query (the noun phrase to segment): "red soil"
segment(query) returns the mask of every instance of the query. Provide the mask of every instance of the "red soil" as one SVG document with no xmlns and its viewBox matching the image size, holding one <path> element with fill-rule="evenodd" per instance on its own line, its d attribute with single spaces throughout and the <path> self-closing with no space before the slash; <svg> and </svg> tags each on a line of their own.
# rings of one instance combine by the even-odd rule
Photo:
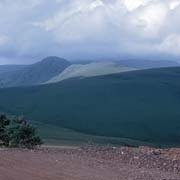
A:
<svg viewBox="0 0 180 180">
<path fill-rule="evenodd" d="M 60 148 L 51 148 L 49 149 L 45 148 L 38 150 L 31 151 L 31 150 L 4 149 L 0 150 L 0 180 L 180 180 L 180 149 L 161 150 L 142 147 L 140 148 L 125 148 L 91 147 L 71 149 L 67 148 L 64 149 Z"/>
</svg>

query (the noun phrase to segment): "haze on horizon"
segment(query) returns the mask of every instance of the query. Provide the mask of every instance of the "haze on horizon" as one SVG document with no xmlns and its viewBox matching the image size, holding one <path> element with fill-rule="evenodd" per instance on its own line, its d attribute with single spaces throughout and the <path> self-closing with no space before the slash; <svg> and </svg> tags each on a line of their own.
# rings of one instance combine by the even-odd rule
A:
<svg viewBox="0 0 180 180">
<path fill-rule="evenodd" d="M 44 57 L 52 55 L 63 57 L 72 60 L 85 60 L 96 59 L 100 60 L 115 59 L 159 59 L 178 60 L 180 56 L 180 0 L 74 0 L 22 0 L 0 0 L 0 60 L 0 64 L 30 64 Z"/>
</svg>

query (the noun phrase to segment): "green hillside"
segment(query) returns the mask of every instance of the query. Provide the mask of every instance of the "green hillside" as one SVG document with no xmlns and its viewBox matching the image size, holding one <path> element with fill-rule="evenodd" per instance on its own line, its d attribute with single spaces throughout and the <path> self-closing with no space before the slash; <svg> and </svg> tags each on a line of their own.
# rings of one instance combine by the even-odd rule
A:
<svg viewBox="0 0 180 180">
<path fill-rule="evenodd" d="M 144 145 L 151 146 L 155 145 L 153 143 L 149 143 L 140 141 L 132 140 L 133 139 L 114 137 L 98 136 L 87 134 L 71 130 L 72 129 L 66 129 L 58 126 L 47 124 L 37 122 L 33 122 L 34 126 L 38 128 L 38 132 L 43 140 L 44 143 L 48 145 L 63 145 L 78 146 L 90 144 L 94 143 L 100 145 L 107 145 L 109 144 L 117 146 L 138 146 L 143 144 Z"/>
<path fill-rule="evenodd" d="M 175 144 L 180 145 L 180 68 L 161 68 L 163 69 L 146 70 L 122 73 L 104 76 L 78 79 L 71 79 L 55 84 L 50 84 L 41 86 L 31 87 L 0 89 L 0 107 L 1 111 L 8 112 L 12 114 L 23 114 L 29 119 L 35 121 L 75 130 L 83 133 L 115 137 L 128 138 L 147 142 L 160 143 L 164 145 L 169 144 Z"/>
</svg>

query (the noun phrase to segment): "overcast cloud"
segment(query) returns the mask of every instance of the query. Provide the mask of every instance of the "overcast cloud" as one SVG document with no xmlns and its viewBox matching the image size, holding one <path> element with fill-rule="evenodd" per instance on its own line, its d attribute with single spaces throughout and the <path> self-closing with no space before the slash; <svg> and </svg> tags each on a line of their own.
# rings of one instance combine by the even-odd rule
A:
<svg viewBox="0 0 180 180">
<path fill-rule="evenodd" d="M 0 64 L 13 63 L 30 63 L 50 55 L 55 55 L 70 59 L 82 59 L 86 60 L 93 59 L 105 60 L 114 58 L 121 59 L 129 58 L 162 59 L 167 59 L 177 60 L 180 56 L 180 0 L 13 0 L 0 0 Z"/>
</svg>

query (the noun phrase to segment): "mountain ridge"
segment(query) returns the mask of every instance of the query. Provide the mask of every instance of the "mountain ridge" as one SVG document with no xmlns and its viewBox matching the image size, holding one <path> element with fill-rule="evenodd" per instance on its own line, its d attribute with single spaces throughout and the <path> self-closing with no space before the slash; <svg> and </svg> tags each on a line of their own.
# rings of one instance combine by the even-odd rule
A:
<svg viewBox="0 0 180 180">
<path fill-rule="evenodd" d="M 0 81 L 0 87 L 10 87 L 23 86 L 27 86 L 36 85 L 44 82 L 50 79 L 60 73 L 67 67 L 70 65 L 70 64 L 71 63 L 66 60 L 58 57 L 52 56 L 50 57 L 48 57 L 39 62 L 35 63 L 36 64 L 27 65 L 23 68 L 16 71 L 6 72 L 1 74 Z"/>
<path fill-rule="evenodd" d="M 78 64 L 74 64 L 66 68 L 63 72 L 58 75 L 54 77 L 45 83 L 53 83 L 57 82 L 71 78 L 81 77 L 84 78 L 88 77 L 101 76 L 105 75 L 112 74 L 129 71 L 133 71 L 137 69 L 133 68 L 118 65 L 117 63 L 109 62 L 101 62 L 103 63 L 98 62 L 94 62 L 84 65 Z"/>
</svg>

